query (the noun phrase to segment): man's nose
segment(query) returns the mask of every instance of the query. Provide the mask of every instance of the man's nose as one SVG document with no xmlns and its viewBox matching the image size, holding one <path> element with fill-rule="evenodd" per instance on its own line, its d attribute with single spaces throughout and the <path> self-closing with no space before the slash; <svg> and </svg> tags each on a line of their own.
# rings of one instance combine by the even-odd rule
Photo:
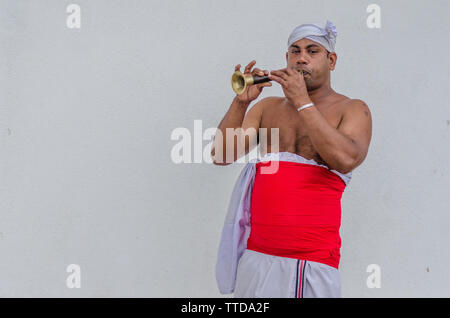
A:
<svg viewBox="0 0 450 318">
<path fill-rule="evenodd" d="M 301 51 L 298 62 L 302 64 L 307 64 L 309 61 L 306 53 L 302 52 Z"/>
</svg>

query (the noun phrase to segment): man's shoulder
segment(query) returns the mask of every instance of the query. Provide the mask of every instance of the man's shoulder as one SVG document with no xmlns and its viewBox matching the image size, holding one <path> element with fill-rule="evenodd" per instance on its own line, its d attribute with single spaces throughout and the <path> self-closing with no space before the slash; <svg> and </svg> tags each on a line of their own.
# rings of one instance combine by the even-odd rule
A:
<svg viewBox="0 0 450 318">
<path fill-rule="evenodd" d="M 355 99 L 349 98 L 349 101 L 348 102 L 352 105 L 366 106 L 368 107 L 366 103 L 366 102 L 361 99 Z"/>
<path fill-rule="evenodd" d="M 263 104 L 267 104 L 280 103 L 285 101 L 286 99 L 285 97 L 273 96 L 269 96 L 260 100 L 261 103 Z"/>
<path fill-rule="evenodd" d="M 349 114 L 351 113 L 363 111 L 368 112 L 370 115 L 370 111 L 369 107 L 366 102 L 360 99 L 356 99 L 348 98 L 349 99 L 345 100 L 345 113 Z"/>
<path fill-rule="evenodd" d="M 363 100 L 359 99 L 349 99 L 343 108 L 343 114 L 340 122 L 338 126 L 340 129 L 346 125 L 340 125 L 344 123 L 354 123 L 359 122 L 357 123 L 365 122 L 366 124 L 370 124 L 372 120 L 372 116 L 369 107 Z"/>
<path fill-rule="evenodd" d="M 284 102 L 285 98 L 283 97 L 274 96 L 270 96 L 261 99 L 252 106 L 256 110 L 263 112 L 265 108 L 270 107 L 274 107 L 272 106 L 278 105 Z"/>
</svg>

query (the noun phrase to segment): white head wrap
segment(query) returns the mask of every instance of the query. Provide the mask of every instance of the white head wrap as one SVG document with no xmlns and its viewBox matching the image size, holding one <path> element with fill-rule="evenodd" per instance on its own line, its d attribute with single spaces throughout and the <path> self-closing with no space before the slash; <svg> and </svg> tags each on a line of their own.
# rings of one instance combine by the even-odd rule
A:
<svg viewBox="0 0 450 318">
<path fill-rule="evenodd" d="M 303 38 L 309 39 L 320 44 L 324 47 L 330 52 L 334 52 L 337 34 L 336 28 L 332 22 L 327 20 L 326 23 L 317 23 L 303 24 L 296 27 L 291 33 L 288 39 L 288 49 L 295 42 Z"/>
</svg>

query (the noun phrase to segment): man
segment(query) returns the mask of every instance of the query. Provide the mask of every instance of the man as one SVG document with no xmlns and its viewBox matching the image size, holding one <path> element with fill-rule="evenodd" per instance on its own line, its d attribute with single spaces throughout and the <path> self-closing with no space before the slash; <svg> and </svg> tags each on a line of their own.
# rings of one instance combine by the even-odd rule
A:
<svg viewBox="0 0 450 318">
<path fill-rule="evenodd" d="M 362 163 L 367 155 L 372 133 L 371 113 L 367 105 L 360 99 L 352 99 L 334 91 L 330 84 L 330 71 L 335 69 L 337 58 L 334 48 L 337 32 L 333 24 L 329 20 L 325 23 L 303 24 L 295 28 L 289 37 L 286 55 L 287 68 L 270 72 L 254 68 L 256 61 L 251 62 L 245 67 L 244 74 L 267 75 L 272 81 L 281 85 L 285 96 L 264 98 L 258 102 L 247 112 L 248 107 L 271 82 L 248 86 L 244 93 L 235 97 L 228 111 L 218 126 L 222 138 L 217 138 L 211 154 L 216 165 L 230 164 L 250 151 L 259 139 L 258 128 L 279 128 L 279 139 L 277 143 L 279 159 L 274 159 L 272 151 L 273 139 L 267 146 L 267 161 L 279 160 L 279 170 L 273 174 L 262 175 L 263 162 L 248 164 L 240 176 L 234 189 L 223 231 L 216 270 L 216 276 L 222 293 L 234 292 L 236 297 L 340 297 L 340 278 L 338 270 L 341 243 L 339 233 L 341 212 L 340 207 L 341 195 L 349 181 L 353 170 Z M 235 138 L 226 138 L 226 128 L 241 128 L 245 131 L 252 131 L 245 140 L 243 152 L 239 152 Z M 240 65 L 236 65 L 235 70 L 240 70 Z"/>
</svg>

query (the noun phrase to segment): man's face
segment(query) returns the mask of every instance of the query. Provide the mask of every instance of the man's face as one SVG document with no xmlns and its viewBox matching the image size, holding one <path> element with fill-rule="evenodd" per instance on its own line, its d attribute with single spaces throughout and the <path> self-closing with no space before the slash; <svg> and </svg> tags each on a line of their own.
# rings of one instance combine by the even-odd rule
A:
<svg viewBox="0 0 450 318">
<path fill-rule="evenodd" d="M 297 70 L 305 71 L 304 78 L 308 91 L 322 86 L 330 78 L 330 70 L 334 70 L 337 57 L 335 53 L 331 52 L 327 55 L 327 50 L 321 45 L 309 39 L 304 38 L 293 43 L 286 54 L 287 67 Z"/>
</svg>

